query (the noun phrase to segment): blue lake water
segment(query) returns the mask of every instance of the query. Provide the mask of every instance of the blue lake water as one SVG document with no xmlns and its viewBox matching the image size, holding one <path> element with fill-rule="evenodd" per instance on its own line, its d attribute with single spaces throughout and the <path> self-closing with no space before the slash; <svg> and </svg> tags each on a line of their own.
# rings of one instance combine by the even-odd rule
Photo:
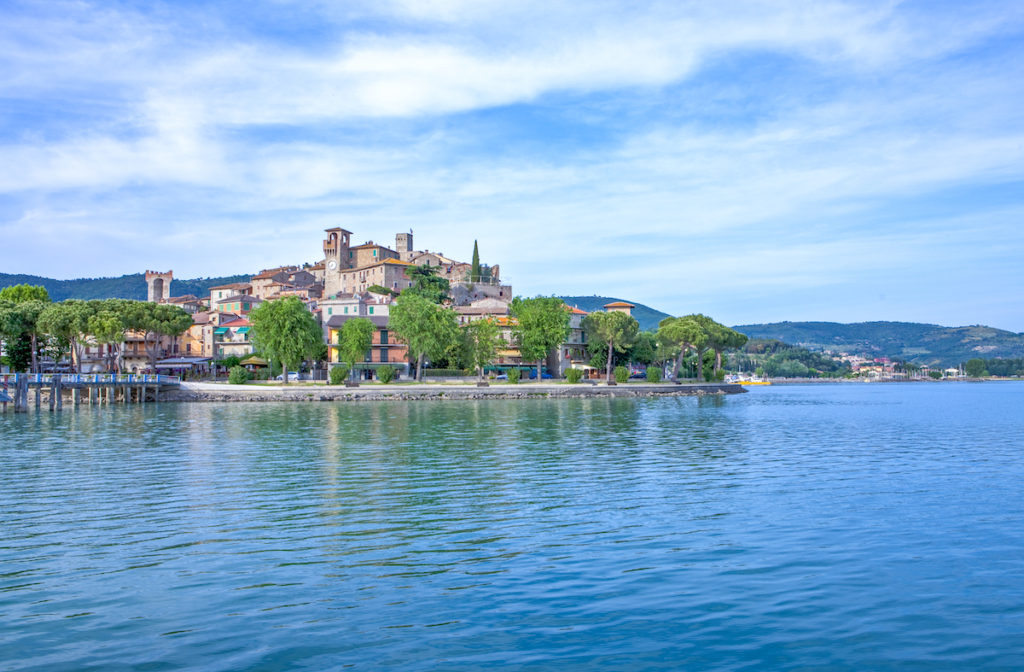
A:
<svg viewBox="0 0 1024 672">
<path fill-rule="evenodd" d="M 1024 668 L 1024 383 L 776 386 L 725 398 L 306 404 L 161 404 L 0 417 L 0 670 L 452 670 L 503 669 L 666 670 L 988 670 Z"/>
</svg>

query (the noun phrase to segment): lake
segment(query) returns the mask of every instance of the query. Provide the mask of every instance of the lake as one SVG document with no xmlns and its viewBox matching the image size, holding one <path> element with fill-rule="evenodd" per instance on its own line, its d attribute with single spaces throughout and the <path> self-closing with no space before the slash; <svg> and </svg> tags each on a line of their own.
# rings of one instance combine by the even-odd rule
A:
<svg viewBox="0 0 1024 672">
<path fill-rule="evenodd" d="M 773 386 L 732 397 L 368 403 L 163 404 L 0 415 L 0 670 L 472 670 L 485 669 L 548 670 L 990 670 L 1024 667 L 1024 383 L 923 383 Z"/>
</svg>

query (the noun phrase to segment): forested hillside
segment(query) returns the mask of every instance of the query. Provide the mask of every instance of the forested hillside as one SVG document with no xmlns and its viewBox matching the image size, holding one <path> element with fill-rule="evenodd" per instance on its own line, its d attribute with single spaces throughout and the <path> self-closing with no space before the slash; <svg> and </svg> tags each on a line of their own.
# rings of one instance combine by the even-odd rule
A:
<svg viewBox="0 0 1024 672">
<path fill-rule="evenodd" d="M 656 330 L 660 321 L 670 315 L 634 301 L 627 301 L 635 305 L 632 314 L 638 321 L 641 330 L 648 331 Z M 617 301 L 625 301 L 624 299 L 596 296 L 564 296 L 560 298 L 568 305 L 577 307 L 588 312 L 602 311 L 605 304 Z"/>
<path fill-rule="evenodd" d="M 144 273 L 108 278 L 91 278 L 68 280 L 59 280 L 31 275 L 0 274 L 0 289 L 12 285 L 26 284 L 45 287 L 52 301 L 59 301 L 70 298 L 88 300 L 95 299 L 118 298 L 137 300 L 147 300 L 147 290 Z M 240 275 L 212 278 L 200 278 L 185 280 L 174 279 L 171 284 L 171 296 L 179 296 L 191 294 L 201 297 L 208 296 L 210 287 L 227 283 L 248 281 L 250 276 Z"/>
<path fill-rule="evenodd" d="M 738 325 L 733 328 L 751 338 L 762 339 L 774 339 L 816 350 L 842 351 L 867 357 L 884 357 L 932 366 L 955 366 L 971 358 L 1012 358 L 1024 356 L 1024 335 L 984 326 L 946 327 L 928 324 L 895 322 L 871 322 L 848 324 L 829 322 L 782 322 L 769 324 Z"/>
</svg>

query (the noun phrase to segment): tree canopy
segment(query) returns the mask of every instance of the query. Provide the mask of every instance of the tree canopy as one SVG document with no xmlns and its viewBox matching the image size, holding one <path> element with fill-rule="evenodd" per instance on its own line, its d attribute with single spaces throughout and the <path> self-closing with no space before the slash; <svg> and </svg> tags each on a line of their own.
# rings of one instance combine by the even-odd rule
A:
<svg viewBox="0 0 1024 672">
<path fill-rule="evenodd" d="M 249 317 L 252 327 L 254 342 L 261 352 L 280 363 L 283 370 L 283 381 L 288 384 L 288 370 L 297 370 L 303 361 L 316 356 L 323 342 L 322 332 L 315 319 L 298 297 L 291 296 L 282 299 L 266 301 L 250 312 Z"/>
<path fill-rule="evenodd" d="M 411 293 L 422 297 L 436 304 L 441 304 L 449 298 L 450 284 L 448 280 L 438 276 L 439 267 L 426 265 L 408 267 L 405 274 L 414 282 L 413 286 L 403 291 L 402 294 Z"/>
<path fill-rule="evenodd" d="M 591 313 L 584 318 L 583 323 L 584 331 L 591 337 L 600 339 L 607 344 L 606 374 L 608 382 L 612 382 L 612 361 L 613 351 L 623 352 L 633 344 L 639 330 L 638 322 L 628 314 L 617 311 L 600 311 Z"/>
<path fill-rule="evenodd" d="M 52 336 L 65 340 L 70 344 L 73 361 L 76 372 L 81 373 L 82 357 L 84 342 L 87 338 L 89 329 L 88 320 L 92 312 L 87 302 L 74 299 L 70 299 L 59 303 L 50 304 L 42 313 L 39 318 L 39 329 Z"/>
<path fill-rule="evenodd" d="M 355 318 L 345 322 L 340 331 L 337 347 L 340 359 L 348 365 L 349 371 L 353 371 L 356 363 L 364 360 L 366 354 L 371 348 L 373 335 L 377 327 L 367 318 Z"/>
<path fill-rule="evenodd" d="M 42 286 L 36 286 L 24 284 L 5 287 L 0 290 L 0 301 L 7 301 L 17 304 L 34 300 L 42 301 L 48 303 L 51 301 L 48 291 Z"/>
<path fill-rule="evenodd" d="M 566 341 L 570 332 L 570 315 L 564 302 L 556 297 L 538 297 L 525 299 L 520 297 L 514 297 L 510 307 L 510 312 L 515 318 L 512 334 L 519 348 L 523 361 L 537 361 L 538 382 L 541 378 L 541 369 L 543 361 L 551 351 Z"/>
<path fill-rule="evenodd" d="M 462 336 L 463 359 L 471 367 L 477 371 L 478 377 L 482 381 L 484 368 L 493 362 L 498 348 L 502 342 L 499 328 L 496 322 L 490 319 L 481 319 L 469 323 L 461 328 Z"/>
<path fill-rule="evenodd" d="M 663 319 L 659 325 L 657 336 L 658 340 L 664 347 L 666 352 L 674 356 L 674 364 L 672 378 L 678 378 L 683 360 L 690 349 L 701 353 L 708 337 L 698 321 L 689 317 L 671 317 Z"/>
<path fill-rule="evenodd" d="M 417 362 L 416 378 L 421 381 L 424 358 L 436 359 L 444 356 L 456 343 L 458 332 L 456 315 L 451 309 L 441 306 L 418 293 L 405 289 L 392 306 L 390 313 L 389 328 L 409 347 L 409 352 Z"/>
</svg>

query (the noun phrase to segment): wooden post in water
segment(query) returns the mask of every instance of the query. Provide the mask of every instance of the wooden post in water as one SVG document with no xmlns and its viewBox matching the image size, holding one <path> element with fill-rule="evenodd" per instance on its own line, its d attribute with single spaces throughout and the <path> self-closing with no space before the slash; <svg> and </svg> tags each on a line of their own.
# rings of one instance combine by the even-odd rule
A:
<svg viewBox="0 0 1024 672">
<path fill-rule="evenodd" d="M 52 377 L 49 386 L 49 392 L 48 405 L 51 412 L 55 410 L 55 404 L 56 382 Z"/>
<path fill-rule="evenodd" d="M 54 377 L 55 382 L 56 404 L 56 411 L 62 411 L 63 407 L 63 387 L 61 375 L 57 374 Z"/>
<path fill-rule="evenodd" d="M 28 401 L 28 379 L 26 375 L 22 375 L 18 377 L 15 392 L 14 413 L 27 413 Z"/>
</svg>

